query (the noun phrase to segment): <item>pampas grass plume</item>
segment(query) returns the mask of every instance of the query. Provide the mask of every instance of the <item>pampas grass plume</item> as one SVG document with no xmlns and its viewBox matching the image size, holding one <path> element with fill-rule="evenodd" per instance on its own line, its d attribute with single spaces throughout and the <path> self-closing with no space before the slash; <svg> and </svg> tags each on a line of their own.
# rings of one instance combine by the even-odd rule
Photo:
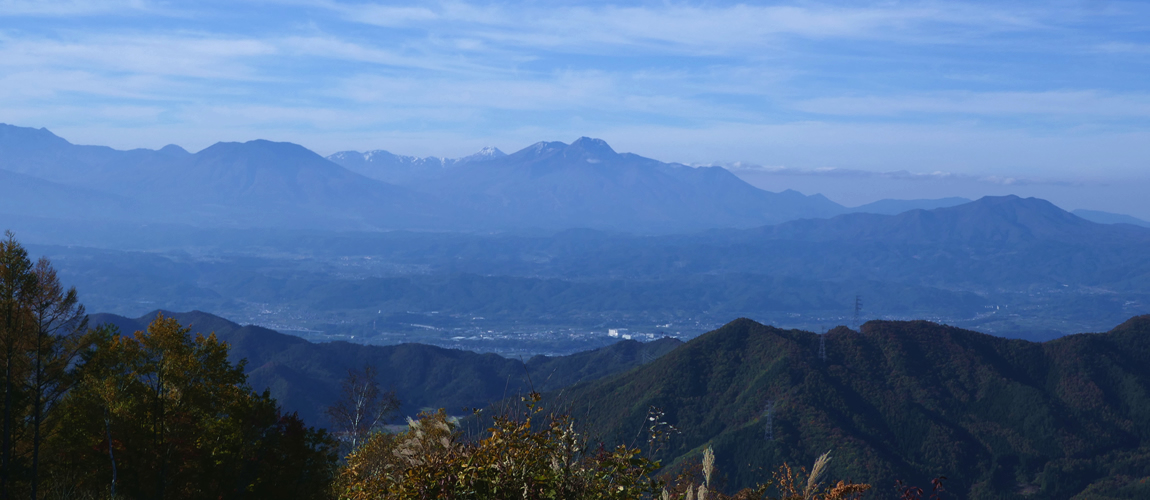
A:
<svg viewBox="0 0 1150 500">
<path fill-rule="evenodd" d="M 819 480 L 826 470 L 827 464 L 831 458 L 830 455 L 830 450 L 820 456 L 816 461 L 809 476 L 804 494 L 804 499 L 808 500 L 812 499 L 818 487 Z"/>
<path fill-rule="evenodd" d="M 704 453 L 702 464 L 705 481 L 705 486 L 710 486 L 712 475 L 714 471 L 715 455 L 712 447 L 708 446 Z M 701 498 L 698 500 L 705 500 Z"/>
</svg>

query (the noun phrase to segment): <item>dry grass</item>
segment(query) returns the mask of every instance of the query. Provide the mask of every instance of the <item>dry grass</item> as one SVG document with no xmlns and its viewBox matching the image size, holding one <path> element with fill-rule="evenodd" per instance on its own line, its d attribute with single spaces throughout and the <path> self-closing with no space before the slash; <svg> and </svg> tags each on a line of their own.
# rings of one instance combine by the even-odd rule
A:
<svg viewBox="0 0 1150 500">
<path fill-rule="evenodd" d="M 732 495 L 726 495 L 712 489 L 711 481 L 716 471 L 714 450 L 709 446 L 704 453 L 701 466 L 704 483 L 696 487 L 693 481 L 697 478 L 696 473 L 686 472 L 674 481 L 671 490 L 663 489 L 663 500 L 850 500 L 859 498 L 862 494 L 870 489 L 870 485 L 839 481 L 829 488 L 824 486 L 822 480 L 826 473 L 831 457 L 829 452 L 822 454 L 815 462 L 809 475 L 804 468 L 795 469 L 785 462 L 774 472 L 770 480 L 753 488 L 747 488 Z"/>
</svg>

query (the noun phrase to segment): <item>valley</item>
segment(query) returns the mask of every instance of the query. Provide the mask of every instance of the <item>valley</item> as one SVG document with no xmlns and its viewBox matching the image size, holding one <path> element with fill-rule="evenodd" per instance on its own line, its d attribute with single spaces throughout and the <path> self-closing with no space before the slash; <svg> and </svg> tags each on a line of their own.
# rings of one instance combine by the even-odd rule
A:
<svg viewBox="0 0 1150 500">
<path fill-rule="evenodd" d="M 49 244 L 30 247 L 56 262 L 64 276 L 86 292 L 84 297 L 92 309 L 133 316 L 155 309 L 209 311 L 233 320 L 292 332 L 313 340 L 346 340 L 379 345 L 412 342 L 509 354 L 564 354 L 603 345 L 608 329 L 624 328 L 650 339 L 669 335 L 686 341 L 737 316 L 781 327 L 820 331 L 873 319 L 897 320 L 924 319 L 1003 336 L 1041 341 L 1080 331 L 1099 330 L 1145 311 L 1150 303 L 1150 256 L 1141 250 L 1150 242 L 1150 230 L 1136 226 L 1095 224 L 1040 200 L 1001 196 L 933 210 L 914 210 L 897 215 L 846 214 L 829 219 L 810 219 L 751 229 L 646 236 L 590 230 L 477 234 L 398 231 L 393 232 L 249 231 L 168 226 L 68 233 L 72 245 Z M 33 238 L 56 239 L 48 224 L 30 229 Z"/>
</svg>

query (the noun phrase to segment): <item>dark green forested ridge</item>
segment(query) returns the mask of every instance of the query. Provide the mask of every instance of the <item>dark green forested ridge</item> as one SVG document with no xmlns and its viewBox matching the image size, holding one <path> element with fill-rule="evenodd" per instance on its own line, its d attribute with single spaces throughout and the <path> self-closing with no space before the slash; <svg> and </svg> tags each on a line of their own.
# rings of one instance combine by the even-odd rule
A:
<svg viewBox="0 0 1150 500">
<path fill-rule="evenodd" d="M 159 312 L 174 318 L 198 332 L 215 332 L 220 339 L 230 344 L 229 358 L 235 363 L 246 358 L 249 383 L 259 390 L 266 388 L 287 410 L 296 412 L 311 425 L 327 425 L 324 409 L 335 401 L 340 383 L 349 370 L 370 366 L 377 369 L 380 386 L 394 389 L 407 415 L 414 416 L 423 408 L 444 408 L 456 416 L 465 407 L 478 408 L 505 397 L 528 392 L 532 385 L 538 390 L 552 390 L 626 370 L 657 358 L 682 343 L 670 338 L 648 343 L 626 340 L 600 349 L 557 357 L 538 356 L 525 360 L 417 344 L 373 346 L 344 342 L 314 343 L 253 325 L 242 326 L 211 314 L 201 312 L 175 313 L 157 311 L 134 319 L 108 314 L 91 314 L 91 324 L 115 324 L 123 333 L 143 329 Z"/>
<path fill-rule="evenodd" d="M 1106 333 L 1073 335 L 1044 343 L 1005 339 L 923 321 L 870 321 L 857 332 L 841 327 L 826 333 L 827 361 L 818 359 L 819 338 L 814 333 L 778 329 L 741 318 L 696 339 L 653 362 L 632 371 L 566 389 L 563 401 L 588 410 L 582 422 L 609 442 L 634 437 L 651 406 L 660 407 L 682 434 L 674 438 L 661 458 L 670 461 L 696 460 L 704 447 L 711 442 L 731 489 L 756 482 L 758 474 L 783 462 L 808 463 L 825 450 L 835 449 L 834 476 L 875 484 L 880 491 L 898 477 L 922 484 L 939 475 L 950 477 L 946 487 L 959 498 L 1139 498 L 1150 494 L 1150 317 L 1140 315 Z M 772 442 L 766 440 L 764 410 L 768 401 L 774 401 Z"/>
<path fill-rule="evenodd" d="M 783 463 L 809 463 L 828 448 L 835 451 L 831 475 L 874 484 L 881 490 L 898 477 L 922 484 L 939 475 L 949 476 L 948 489 L 963 498 L 1092 498 L 1089 492 L 1108 494 L 1098 498 L 1140 498 L 1150 464 L 1150 367 L 1150 315 L 1131 319 L 1107 333 L 1075 335 L 1044 343 L 1010 340 L 927 322 L 868 321 L 857 333 L 842 326 L 826 334 L 827 361 L 818 359 L 818 336 L 806 331 L 780 330 L 742 318 L 679 347 L 664 345 L 642 365 L 638 343 L 625 343 L 577 356 L 532 359 L 526 363 L 537 388 L 558 391 L 548 399 L 570 403 L 578 422 L 609 443 L 633 442 L 651 405 L 664 409 L 668 421 L 682 431 L 659 458 L 670 464 L 698 461 L 700 451 L 712 442 L 729 490 L 762 481 L 762 472 Z M 380 368 L 382 384 L 396 386 L 413 407 L 475 406 L 526 390 L 525 370 L 518 360 L 412 344 L 383 347 L 342 343 L 314 344 L 257 327 L 237 325 L 201 312 L 175 315 L 196 330 L 217 330 L 232 346 L 232 356 L 249 358 L 249 373 L 256 388 L 265 383 L 301 404 L 319 405 L 316 394 L 331 394 L 346 369 L 372 364 Z M 766 442 L 763 409 L 768 400 L 775 401 L 773 441 Z M 94 321 L 116 318 L 97 314 Z"/>
</svg>

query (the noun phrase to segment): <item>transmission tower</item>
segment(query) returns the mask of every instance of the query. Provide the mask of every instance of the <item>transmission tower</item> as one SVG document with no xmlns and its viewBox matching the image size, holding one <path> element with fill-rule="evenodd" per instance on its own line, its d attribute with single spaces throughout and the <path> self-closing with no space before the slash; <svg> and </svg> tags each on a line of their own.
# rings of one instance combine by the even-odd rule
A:
<svg viewBox="0 0 1150 500">
<path fill-rule="evenodd" d="M 818 356 L 825 364 L 826 360 L 826 347 L 825 340 L 826 334 L 825 332 L 819 335 L 819 351 Z"/>
<path fill-rule="evenodd" d="M 854 307 L 854 325 L 857 327 L 861 326 L 860 319 L 860 314 L 862 307 L 862 300 L 860 295 L 856 295 Z"/>
<path fill-rule="evenodd" d="M 767 441 L 773 441 L 773 410 L 774 406 L 772 400 L 768 400 L 766 405 L 765 416 L 765 437 Z"/>
</svg>

